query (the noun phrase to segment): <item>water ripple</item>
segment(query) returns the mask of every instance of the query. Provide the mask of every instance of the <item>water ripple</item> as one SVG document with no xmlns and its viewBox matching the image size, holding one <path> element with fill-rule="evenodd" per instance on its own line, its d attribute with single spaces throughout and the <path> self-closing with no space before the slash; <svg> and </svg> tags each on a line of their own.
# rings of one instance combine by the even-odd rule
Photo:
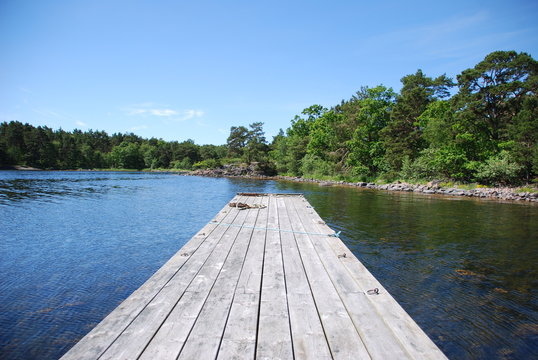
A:
<svg viewBox="0 0 538 360">
<path fill-rule="evenodd" d="M 164 174 L 68 172 L 0 172 L 0 275 L 0 346 L 2 359 L 57 359 L 171 257 L 178 249 L 238 192 L 302 192 L 332 229 L 342 231 L 341 238 L 346 244 L 450 358 L 467 359 L 520 359 L 537 357 L 538 341 L 538 258 L 538 207 L 466 200 L 456 201 L 435 200 L 410 194 L 392 194 L 294 183 L 240 179 L 217 179 L 186 177 Z"/>
</svg>

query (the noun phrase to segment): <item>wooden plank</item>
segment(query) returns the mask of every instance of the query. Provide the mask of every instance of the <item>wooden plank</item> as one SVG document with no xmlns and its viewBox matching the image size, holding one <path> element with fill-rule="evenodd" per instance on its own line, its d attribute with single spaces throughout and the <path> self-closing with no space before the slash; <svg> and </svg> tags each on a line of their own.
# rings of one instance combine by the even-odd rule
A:
<svg viewBox="0 0 538 360">
<path fill-rule="evenodd" d="M 266 231 L 266 244 L 264 257 L 260 305 L 258 327 L 258 335 L 256 351 L 256 358 L 265 359 L 290 359 L 294 358 L 290 330 L 286 288 L 280 240 L 280 232 L 272 229 L 279 229 L 278 218 L 278 209 L 276 205 L 275 197 L 270 197 L 269 199 L 267 227 L 272 230 Z"/>
<path fill-rule="evenodd" d="M 188 285 L 183 296 L 177 302 L 165 318 L 161 320 L 158 328 L 153 333 L 154 335 L 141 354 L 139 359 L 176 359 L 188 338 L 191 331 L 196 322 L 203 307 L 218 277 L 221 273 L 240 232 L 240 227 L 221 226 L 224 232 L 222 239 L 216 246 L 203 265 L 200 270 Z M 236 208 L 229 208 L 238 213 L 233 223 L 240 226 L 244 224 L 248 215 L 248 211 L 241 211 Z"/>
<path fill-rule="evenodd" d="M 327 244 L 328 236 L 309 236 L 331 280 L 338 292 L 370 355 L 374 359 L 384 359 L 389 358 L 406 359 L 411 358 L 389 327 L 383 322 L 383 318 L 369 300 L 364 292 L 357 284 L 337 256 Z M 306 207 L 304 202 L 291 199 L 290 203 L 298 215 L 300 221 L 292 224 L 299 231 L 304 231 L 314 233 L 319 233 L 319 224 L 315 224 L 311 220 L 314 211 Z"/>
<path fill-rule="evenodd" d="M 331 355 L 329 347 L 318 312 L 305 270 L 298 249 L 294 234 L 289 232 L 281 232 L 281 238 L 283 261 L 285 271 L 292 338 L 295 357 L 299 359 L 330 359 Z M 287 214 L 283 198 L 276 198 L 280 227 L 283 229 L 292 229 L 291 224 Z"/>
<path fill-rule="evenodd" d="M 204 247 L 200 248 L 207 238 L 215 236 L 214 232 L 217 228 L 217 223 L 223 221 L 231 221 L 237 214 L 231 213 L 226 206 L 214 218 L 215 223 L 208 223 L 189 241 L 163 266 L 139 288 L 135 291 L 61 358 L 63 360 L 78 359 L 76 360 L 96 359 L 106 350 L 162 290 L 192 257 L 198 252 L 204 252 Z M 232 201 L 238 201 L 237 195 Z"/>
<path fill-rule="evenodd" d="M 262 205 L 243 210 L 227 206 L 152 277 L 126 300 L 66 355 L 64 359 L 165 359 L 169 358 L 270 359 L 328 359 L 410 358 L 421 359 L 445 358 L 443 354 L 401 307 L 345 246 L 338 238 L 327 236 L 332 232 L 302 196 L 281 194 L 275 195 L 243 193 L 231 201 Z M 367 295 L 366 290 L 376 287 L 380 289 L 380 295 Z"/>
<path fill-rule="evenodd" d="M 243 212 L 248 212 L 244 227 L 240 229 L 236 240 L 229 255 L 193 328 L 178 358 L 179 359 L 214 359 L 217 355 L 240 275 L 244 268 L 245 257 L 249 246 L 252 240 L 253 228 L 260 213 L 267 214 L 267 208 L 252 208 Z M 261 205 L 267 206 L 267 197 L 258 200 L 254 203 L 255 198 L 250 198 L 247 204 L 252 205 Z"/>
<path fill-rule="evenodd" d="M 264 211 L 259 213 L 252 235 L 252 240 L 247 251 L 247 255 L 243 267 L 236 289 L 229 316 L 224 331 L 217 358 L 220 359 L 240 359 L 244 358 L 251 359 L 255 358 L 258 315 L 265 243 L 266 241 L 265 237 L 268 215 L 268 211 Z M 268 199 L 266 196 L 264 204 L 269 206 Z"/>
<path fill-rule="evenodd" d="M 301 193 L 254 193 L 240 192 L 236 194 L 239 196 L 248 196 L 253 197 L 251 196 L 258 197 L 265 197 L 274 196 L 272 197 L 279 196 L 297 196 L 301 197 L 304 195 Z"/>
<path fill-rule="evenodd" d="M 227 227 L 217 226 L 210 236 L 205 240 L 199 248 L 163 289 L 133 321 L 102 355 L 100 359 L 133 359 L 138 357 L 149 343 L 164 321 L 182 298 L 185 291 L 191 284 L 198 285 L 202 276 L 199 275 L 208 261 L 212 263 L 215 257 L 220 259 L 227 253 L 226 249 L 231 241 L 231 236 Z M 237 216 L 241 216 L 241 212 L 231 208 L 227 210 L 231 216 L 224 218 L 232 221 Z M 188 297 L 197 295 L 188 293 Z M 187 301 L 186 297 L 183 301 Z"/>
<path fill-rule="evenodd" d="M 333 359 L 369 359 L 370 355 L 366 349 L 358 332 L 330 278 L 325 270 L 321 261 L 308 235 L 304 233 L 304 228 L 298 226 L 301 222 L 290 201 L 291 198 L 284 198 L 288 217 L 292 226 L 292 230 L 296 231 L 295 235 L 296 241 L 315 301 L 332 355 Z"/>
<path fill-rule="evenodd" d="M 328 237 L 326 242 L 332 250 L 334 255 L 344 264 L 347 270 L 353 277 L 358 285 L 365 294 L 370 290 L 375 288 L 379 289 L 379 295 L 372 295 L 366 297 L 371 302 L 385 322 L 390 328 L 413 359 L 447 359 L 444 354 L 391 295 L 355 256 L 345 245 L 341 240 L 335 237 Z M 317 212 L 313 211 L 310 215 L 310 220 L 314 226 L 316 232 L 327 234 L 332 234 L 334 233 L 324 222 Z M 346 253 L 345 257 L 337 257 Z"/>
</svg>

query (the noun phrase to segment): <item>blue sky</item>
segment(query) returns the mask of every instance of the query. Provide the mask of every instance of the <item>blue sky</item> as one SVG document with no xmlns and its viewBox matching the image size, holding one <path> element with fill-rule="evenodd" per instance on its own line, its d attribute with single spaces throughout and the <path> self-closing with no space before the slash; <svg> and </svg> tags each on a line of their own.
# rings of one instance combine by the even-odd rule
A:
<svg viewBox="0 0 538 360">
<path fill-rule="evenodd" d="M 489 53 L 496 50 L 517 50 L 538 57 L 538 2 L 530 0 L 494 1 L 322 1 L 225 1 L 46 0 L 0 0 L 0 121 L 16 120 L 53 128 L 131 132 L 147 138 L 152 137 L 181 141 L 191 138 L 198 144 L 224 144 L 231 127 L 262 121 L 268 140 L 282 128 L 287 128 L 294 116 L 313 103 L 329 107 L 349 98 L 363 86 L 385 85 L 399 90 L 401 77 L 421 69 L 431 77 L 445 73 L 453 78 L 463 70 L 474 66 Z"/>
</svg>

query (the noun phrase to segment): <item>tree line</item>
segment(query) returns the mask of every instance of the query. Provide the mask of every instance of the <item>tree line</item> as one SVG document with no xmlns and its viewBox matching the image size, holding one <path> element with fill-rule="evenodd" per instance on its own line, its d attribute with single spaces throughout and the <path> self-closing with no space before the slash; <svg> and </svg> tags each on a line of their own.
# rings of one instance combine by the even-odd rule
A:
<svg viewBox="0 0 538 360">
<path fill-rule="evenodd" d="M 192 169 L 194 165 L 201 163 L 210 159 L 216 159 L 224 157 L 226 153 L 226 146 L 204 145 L 197 145 L 191 140 L 180 142 L 174 141 L 168 142 L 161 139 L 144 139 L 132 133 L 126 134 L 117 133 L 110 136 L 104 131 L 86 131 L 76 130 L 69 132 L 62 130 L 53 130 L 47 127 L 36 127 L 16 121 L 0 123 L 0 168 L 15 165 L 23 165 L 45 169 L 146 169 Z"/>
<path fill-rule="evenodd" d="M 214 168 L 226 163 L 254 163 L 268 174 L 367 181 L 382 179 L 388 181 L 446 179 L 464 182 L 476 181 L 487 184 L 514 184 L 531 181 L 538 175 L 538 63 L 529 54 L 512 51 L 496 51 L 486 56 L 483 61 L 457 75 L 456 81 L 444 75 L 429 77 L 420 70 L 401 79 L 402 87 L 399 93 L 382 85 L 362 88 L 350 98 L 330 108 L 315 104 L 305 109 L 291 121 L 291 125 L 268 142 L 261 122 L 255 122 L 247 126 L 232 126 L 226 145 L 197 145 L 192 141 L 168 142 L 158 139 L 143 139 L 133 134 L 108 134 L 102 131 L 68 132 L 14 122 L 0 124 L 0 165 L 21 164 L 49 169 L 104 168 L 174 168 L 179 169 Z"/>
<path fill-rule="evenodd" d="M 274 139 L 270 156 L 278 172 L 296 176 L 353 178 L 364 181 L 382 178 L 388 181 L 399 179 L 412 180 L 447 179 L 465 182 L 475 181 L 487 184 L 514 184 L 531 181 L 538 173 L 538 64 L 529 54 L 512 51 L 498 51 L 490 54 L 473 68 L 465 70 L 457 76 L 456 82 L 446 76 L 428 77 L 420 70 L 401 79 L 403 85 L 399 94 L 384 86 L 364 87 L 350 98 L 329 109 L 316 105 L 309 107 L 291 121 L 291 126 Z"/>
</svg>

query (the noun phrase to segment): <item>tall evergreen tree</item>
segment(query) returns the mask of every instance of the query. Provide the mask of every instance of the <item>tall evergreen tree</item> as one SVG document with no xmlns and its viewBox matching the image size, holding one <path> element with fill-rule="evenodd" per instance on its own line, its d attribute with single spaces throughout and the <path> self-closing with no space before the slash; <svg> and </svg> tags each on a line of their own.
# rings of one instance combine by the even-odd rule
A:
<svg viewBox="0 0 538 360">
<path fill-rule="evenodd" d="M 518 53 L 514 51 L 496 51 L 486 56 L 484 60 L 471 69 L 464 70 L 461 74 L 457 76 L 459 91 L 453 98 L 454 109 L 457 113 L 460 121 L 476 133 L 484 135 L 487 142 L 492 145 L 496 145 L 500 142 L 508 139 L 508 127 L 513 121 L 514 116 L 519 112 L 526 97 L 530 95 L 536 95 L 538 90 L 538 62 L 526 53 Z"/>
<path fill-rule="evenodd" d="M 249 131 L 246 127 L 242 126 L 232 126 L 230 129 L 230 134 L 227 139 L 228 155 L 231 157 L 239 157 L 243 156 L 244 150 L 248 140 L 249 135 Z"/>
<path fill-rule="evenodd" d="M 439 98 L 447 97 L 449 94 L 449 88 L 454 85 L 450 79 L 444 75 L 433 79 L 424 75 L 420 69 L 414 74 L 405 76 L 401 80 L 403 86 L 391 113 L 390 120 L 386 128 L 382 130 L 382 135 L 386 150 L 386 159 L 394 171 L 400 171 L 404 158 L 414 159 L 425 146 L 422 136 L 422 130 L 417 121 L 417 119 L 431 102 Z"/>
<path fill-rule="evenodd" d="M 268 147 L 262 122 L 255 122 L 249 125 L 250 129 L 248 132 L 246 144 L 244 151 L 244 158 L 246 163 L 248 164 L 252 162 L 260 162 L 265 159 L 265 155 L 268 151 Z"/>
</svg>

